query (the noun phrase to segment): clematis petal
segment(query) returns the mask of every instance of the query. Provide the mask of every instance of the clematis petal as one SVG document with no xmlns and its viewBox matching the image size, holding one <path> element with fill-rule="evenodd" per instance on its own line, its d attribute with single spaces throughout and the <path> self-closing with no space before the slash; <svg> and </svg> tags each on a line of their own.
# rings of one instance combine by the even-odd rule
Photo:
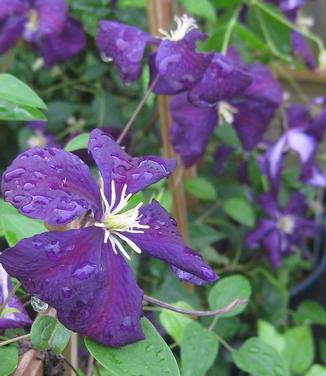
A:
<svg viewBox="0 0 326 376">
<path fill-rule="evenodd" d="M 252 80 L 251 76 L 244 70 L 235 66 L 228 58 L 219 53 L 215 53 L 214 56 L 199 82 L 191 89 L 189 96 L 190 101 L 196 105 L 207 105 L 212 106 L 216 105 L 219 101 L 241 95 L 250 84 L 251 84 Z"/>
<path fill-rule="evenodd" d="M 302 193 L 298 192 L 293 192 L 286 206 L 283 211 L 284 214 L 289 215 L 295 215 L 298 217 L 303 217 L 307 208 L 304 195 Z"/>
<path fill-rule="evenodd" d="M 262 194 L 261 194 L 259 198 L 259 201 L 260 205 L 269 216 L 276 218 L 280 215 L 280 211 L 277 199 L 275 196 L 272 192 L 266 192 Z"/>
<path fill-rule="evenodd" d="M 71 230 L 64 232 L 48 232 L 21 241 L 14 247 L 3 252 L 0 256 L 0 260 L 7 272 L 18 279 L 29 293 L 46 302 L 57 310 L 58 319 L 68 328 L 83 335 L 88 336 L 98 342 L 115 347 L 122 346 L 144 338 L 140 324 L 140 318 L 142 314 L 142 304 L 143 292 L 137 285 L 131 269 L 121 255 L 116 255 L 109 245 L 103 243 L 103 230 L 94 226 L 78 230 Z"/>
<path fill-rule="evenodd" d="M 300 131 L 292 130 L 288 132 L 287 141 L 288 139 L 288 146 L 293 150 L 298 153 L 302 166 L 312 163 L 316 156 L 317 148 L 318 146 L 315 138 L 304 133 Z"/>
<path fill-rule="evenodd" d="M 100 171 L 103 180 L 105 192 L 107 198 L 111 198 L 111 181 L 114 180 L 117 197 L 119 197 L 123 187 L 126 183 L 127 187 L 126 194 L 133 194 L 164 178 L 169 176 L 176 168 L 176 160 L 160 158 L 156 156 L 134 157 L 129 156 L 108 134 L 98 129 L 94 129 L 91 133 L 88 147 Z"/>
<path fill-rule="evenodd" d="M 91 175 L 88 167 L 76 156 L 63 150 L 52 148 L 43 149 L 36 147 L 20 154 L 5 171 L 2 178 L 2 191 L 4 198 L 17 208 L 23 214 L 29 217 L 34 218 L 41 219 L 54 226 L 66 224 L 70 222 L 87 211 L 92 210 L 95 214 L 96 218 L 101 218 L 102 214 L 101 202 L 99 188 Z"/>
<path fill-rule="evenodd" d="M 279 268 L 281 265 L 281 246 L 282 242 L 281 235 L 279 230 L 275 229 L 267 234 L 262 240 L 262 247 L 266 252 L 267 257 L 269 258 L 275 268 Z"/>
<path fill-rule="evenodd" d="M 38 47 L 44 58 L 46 66 L 49 70 L 56 62 L 66 60 L 78 54 L 85 48 L 86 42 L 86 36 L 82 24 L 77 21 L 73 19 L 69 18 L 65 24 L 64 28 L 60 34 L 56 34 L 50 35 L 43 40 L 38 46 Z"/>
<path fill-rule="evenodd" d="M 0 317 L 0 330 L 11 328 L 19 328 L 29 326 L 32 322 L 25 309 L 23 305 L 15 295 L 10 298 L 8 303 L 5 309 L 14 309 L 18 311 L 4 314 L 4 316 Z M 8 296 L 11 292 L 12 288 L 10 277 L 4 269 L 0 263 L 0 306 Z"/>
<path fill-rule="evenodd" d="M 106 59 L 112 59 L 119 72 L 121 79 L 125 82 L 131 82 L 139 79 L 142 69 L 141 63 L 143 58 L 145 48 L 147 43 L 151 41 L 151 36 L 138 28 L 113 21 L 100 21 L 100 23 L 96 38 L 97 46 Z"/>
<path fill-rule="evenodd" d="M 6 52 L 14 46 L 23 33 L 26 21 L 25 17 L 10 17 L 4 21 L 0 35 L 0 55 Z"/>
<path fill-rule="evenodd" d="M 29 6 L 28 2 L 23 0 L 1 0 L 0 3 L 0 20 L 7 19 L 10 17 L 17 15 L 21 15 L 25 14 L 28 10 Z"/>
<path fill-rule="evenodd" d="M 144 206 L 140 208 L 140 218 L 139 223 L 150 226 L 141 233 L 122 233 L 134 242 L 145 253 L 152 257 L 157 258 L 166 262 L 178 269 L 174 269 L 181 278 L 194 283 L 210 283 L 214 281 L 218 278 L 215 273 L 203 260 L 198 254 L 191 250 L 185 245 L 174 220 L 160 205 L 155 199 L 151 204 Z"/>
<path fill-rule="evenodd" d="M 326 187 L 326 175 L 324 174 L 319 166 L 315 164 L 307 164 L 302 171 L 302 173 L 300 177 L 300 180 L 307 184 L 317 188 L 322 188 Z"/>
<path fill-rule="evenodd" d="M 40 33 L 44 36 L 54 34 L 59 34 L 63 29 L 65 25 L 67 19 L 68 11 L 68 6 L 66 0 L 35 0 L 33 6 L 37 12 L 38 16 L 38 29 Z"/>
<path fill-rule="evenodd" d="M 270 220 L 264 219 L 260 219 L 256 225 L 256 229 L 248 233 L 246 237 L 245 243 L 247 247 L 252 248 L 258 248 L 262 241 L 270 232 L 274 230 L 275 226 L 274 222 Z"/>
<path fill-rule="evenodd" d="M 165 84 L 161 86 L 158 82 L 153 91 L 157 94 L 162 94 L 173 95 L 192 88 L 194 84 L 200 80 L 212 58 L 212 54 L 208 53 L 196 52 L 196 44 L 197 40 L 203 40 L 203 33 L 192 31 L 187 34 L 184 39 L 179 41 L 163 40 L 160 44 L 155 56 L 155 60 L 157 72 Z M 170 89 L 167 91 L 163 91 L 164 87 Z"/>
<path fill-rule="evenodd" d="M 204 107 L 200 108 L 191 104 L 188 100 L 187 93 L 182 93 L 173 97 L 170 104 L 170 110 L 173 122 L 171 129 L 171 141 L 175 150 L 181 157 L 186 167 L 189 167 L 194 163 L 204 154 L 208 140 L 213 131 L 214 127 L 217 125 L 218 117 L 216 108 Z"/>
<path fill-rule="evenodd" d="M 222 172 L 229 158 L 235 150 L 235 148 L 230 146 L 222 145 L 217 148 L 217 149 L 214 155 L 215 166 L 214 169 L 215 175 L 219 176 Z"/>
<path fill-rule="evenodd" d="M 298 105 L 296 104 L 289 106 L 286 110 L 287 122 L 288 128 L 293 129 L 303 129 L 303 130 L 310 126 L 311 119 L 310 114 L 308 108 L 302 105 Z"/>
<path fill-rule="evenodd" d="M 317 139 L 317 141 L 321 142 L 324 138 L 326 129 L 326 108 L 323 108 L 318 116 L 314 118 L 309 129 L 307 129 L 307 132 Z"/>
<path fill-rule="evenodd" d="M 291 35 L 292 50 L 294 55 L 298 57 L 307 67 L 311 69 L 315 69 L 317 66 L 316 60 L 311 49 L 309 45 L 303 36 L 299 33 L 294 31 Z"/>
</svg>

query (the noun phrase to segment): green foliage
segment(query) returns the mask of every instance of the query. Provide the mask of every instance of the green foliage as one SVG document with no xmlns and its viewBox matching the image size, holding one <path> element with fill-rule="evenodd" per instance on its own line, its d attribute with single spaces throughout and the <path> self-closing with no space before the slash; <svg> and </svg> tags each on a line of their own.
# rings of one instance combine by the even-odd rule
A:
<svg viewBox="0 0 326 376">
<path fill-rule="evenodd" d="M 305 375 L 306 376 L 326 376 L 326 367 L 318 364 L 314 364 Z"/>
<path fill-rule="evenodd" d="M 307 324 L 326 325 L 326 311 L 321 305 L 314 301 L 310 300 L 306 300 L 301 302 L 297 310 L 293 315 L 294 319 L 297 324 Z"/>
<path fill-rule="evenodd" d="M 249 227 L 254 227 L 255 223 L 255 214 L 253 209 L 251 205 L 243 198 L 239 197 L 234 197 L 236 198 L 231 198 L 223 202 L 223 207 L 225 211 L 230 217 L 236 221 Z"/>
<path fill-rule="evenodd" d="M 196 177 L 188 179 L 187 179 L 184 184 L 186 191 L 190 193 L 199 199 L 212 201 L 216 200 L 216 196 L 217 197 L 215 188 L 213 184 L 205 179 L 200 177 Z"/>
<path fill-rule="evenodd" d="M 162 325 L 168 334 L 179 344 L 181 343 L 185 328 L 194 321 L 184 314 L 183 314 L 167 310 L 163 310 L 160 314 L 159 318 Z M 173 304 L 179 307 L 192 310 L 192 307 L 190 305 L 184 302 L 177 302 Z"/>
<path fill-rule="evenodd" d="M 285 347 L 285 340 L 284 336 L 277 332 L 277 331 L 274 326 L 267 322 L 263 320 L 258 320 L 258 334 L 259 338 L 263 340 L 263 341 L 271 346 L 280 353 L 282 353 Z"/>
<path fill-rule="evenodd" d="M 235 275 L 228 277 L 226 277 L 215 283 L 215 284 L 209 293 L 208 299 L 210 307 L 213 310 L 220 309 L 229 305 L 238 298 L 243 299 L 248 301 L 251 295 L 251 289 L 250 282 L 244 277 L 240 275 Z M 219 316 L 222 317 L 229 317 L 237 315 L 244 311 L 247 305 L 248 304 L 244 304 L 228 312 Z"/>
<path fill-rule="evenodd" d="M 44 225 L 39 221 L 31 219 L 22 215 L 10 204 L 0 199 L 0 226 L 7 241 L 10 246 L 12 246 L 22 239 L 47 231 Z"/>
<path fill-rule="evenodd" d="M 0 376 L 6 376 L 10 375 L 14 372 L 17 367 L 18 361 L 18 349 L 16 345 L 8 345 L 10 346 L 6 346 L 0 347 Z"/>
<path fill-rule="evenodd" d="M 209 0 L 203 0 L 199 1 L 195 0 L 180 0 L 180 1 L 191 15 L 205 18 L 208 20 L 215 22 L 217 21 L 216 11 Z"/>
<path fill-rule="evenodd" d="M 182 376 L 200 376 L 204 375 L 213 363 L 217 355 L 219 347 L 219 343 L 215 335 L 211 332 L 204 328 L 198 322 L 192 322 L 185 327 L 181 343 L 181 350 L 182 372 Z"/>
<path fill-rule="evenodd" d="M 180 376 L 178 366 L 172 352 L 153 326 L 147 319 L 143 318 L 142 323 L 144 334 L 146 339 L 142 341 L 119 348 L 112 348 L 98 344 L 88 338 L 85 339 L 86 347 L 98 362 L 109 371 L 112 376 L 132 376 L 136 375 L 151 376 Z"/>
<path fill-rule="evenodd" d="M 90 134 L 88 133 L 83 133 L 79 135 L 70 140 L 65 147 L 65 150 L 71 152 L 82 149 L 87 149 L 88 147 L 88 143 Z"/>
<path fill-rule="evenodd" d="M 61 353 L 66 347 L 68 343 L 70 338 L 71 332 L 62 325 L 58 320 L 53 317 L 47 316 L 39 316 L 33 323 L 31 330 L 31 338 L 32 346 L 36 349 L 41 350 L 45 350 L 50 348 L 56 353 Z"/>
<path fill-rule="evenodd" d="M 232 355 L 234 361 L 238 368 L 251 374 L 259 376 L 289 376 L 288 371 L 281 357 L 274 348 L 267 344 L 261 339 L 253 337 L 243 343 L 239 350 L 233 352 Z"/>
</svg>

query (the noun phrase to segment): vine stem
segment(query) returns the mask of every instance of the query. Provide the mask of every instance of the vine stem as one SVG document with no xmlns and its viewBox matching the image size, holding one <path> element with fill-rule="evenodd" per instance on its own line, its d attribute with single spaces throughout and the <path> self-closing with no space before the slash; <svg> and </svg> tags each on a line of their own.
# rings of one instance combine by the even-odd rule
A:
<svg viewBox="0 0 326 376">
<path fill-rule="evenodd" d="M 231 18 L 228 23 L 228 25 L 226 29 L 221 50 L 222 54 L 226 54 L 225 53 L 229 45 L 233 30 L 235 26 L 241 10 L 242 6 L 240 4 L 235 10 Z"/>
<path fill-rule="evenodd" d="M 18 281 L 15 287 L 14 287 L 8 295 L 6 299 L 5 299 L 3 303 L 0 307 L 0 317 L 1 315 L 1 314 L 7 305 L 9 301 L 14 295 L 21 286 L 21 283 L 19 282 Z"/>
<path fill-rule="evenodd" d="M 131 117 L 125 126 L 117 141 L 118 144 L 120 144 L 130 129 L 133 123 L 139 114 L 141 110 L 145 104 L 148 98 L 152 92 L 157 83 L 159 79 L 159 75 L 157 75 L 147 90 L 141 101 L 139 103 Z"/>
<path fill-rule="evenodd" d="M 30 338 L 30 334 L 28 334 L 21 336 L 17 337 L 4 341 L 0 343 L 0 347 L 4 346 L 11 343 L 17 342 L 21 340 Z"/>
<path fill-rule="evenodd" d="M 228 305 L 220 309 L 204 311 L 200 310 L 188 310 L 168 303 L 152 297 L 145 295 L 144 296 L 143 300 L 147 302 L 161 307 L 164 309 L 170 310 L 179 313 L 200 317 L 209 316 L 221 315 L 227 313 L 240 306 L 248 302 L 243 299 L 238 298 Z"/>
</svg>

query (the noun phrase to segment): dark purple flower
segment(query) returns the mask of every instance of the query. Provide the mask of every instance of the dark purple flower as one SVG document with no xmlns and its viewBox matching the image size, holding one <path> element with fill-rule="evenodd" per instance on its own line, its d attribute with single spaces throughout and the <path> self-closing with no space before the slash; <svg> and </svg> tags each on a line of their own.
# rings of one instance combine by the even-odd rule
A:
<svg viewBox="0 0 326 376">
<path fill-rule="evenodd" d="M 29 326 L 32 322 L 19 299 L 15 295 L 10 298 L 8 303 L 4 309 L 3 316 L 0 316 L 0 330 L 11 328 L 19 328 Z M 11 292 L 12 288 L 10 277 L 0 264 L 0 307 L 6 299 Z M 9 309 L 15 309 L 15 311 L 8 312 L 4 311 Z"/>
<path fill-rule="evenodd" d="M 173 146 L 175 150 L 181 157 L 186 167 L 190 166 L 200 158 L 204 154 L 208 140 L 213 131 L 214 128 L 217 124 L 218 118 L 216 109 L 209 107 L 198 107 L 189 102 L 187 93 L 182 93 L 173 97 L 170 104 L 170 112 L 172 117 L 171 140 Z"/>
<path fill-rule="evenodd" d="M 281 266 L 281 257 L 295 252 L 296 247 L 301 248 L 306 253 L 305 237 L 313 237 L 317 235 L 320 229 L 318 225 L 311 221 L 304 218 L 306 208 L 303 196 L 299 193 L 294 193 L 285 208 L 280 208 L 273 194 L 266 193 L 261 196 L 260 202 L 262 207 L 269 217 L 259 220 L 255 229 L 249 233 L 246 239 L 246 245 L 250 248 L 256 248 L 260 247 L 265 251 L 267 256 L 276 268 Z"/>
<path fill-rule="evenodd" d="M 224 145 L 220 145 L 217 149 L 214 156 L 215 166 L 214 170 L 215 174 L 215 175 L 219 176 L 222 172 L 223 168 L 224 170 L 225 165 L 229 158 L 235 150 L 234 147 Z"/>
<path fill-rule="evenodd" d="M 81 51 L 84 48 L 86 40 L 81 23 L 68 18 L 68 6 L 65 0 L 26 0 L 16 1 L 4 0 L 0 0 L 0 19 L 1 23 L 0 46 L 0 53 L 4 53 L 15 45 L 16 41 L 21 37 L 27 42 L 32 44 L 34 48 L 42 54 L 46 62 L 46 66 L 49 68 L 57 61 L 68 59 Z"/>
<path fill-rule="evenodd" d="M 59 144 L 54 135 L 47 133 L 46 128 L 46 126 L 47 122 L 43 121 L 33 121 L 28 123 L 27 122 L 27 127 L 31 129 L 33 131 L 32 135 L 28 138 L 27 143 L 28 147 L 30 148 L 38 146 L 43 148 L 44 147 L 59 147 Z"/>
<path fill-rule="evenodd" d="M 316 163 L 316 157 L 318 146 L 318 142 L 322 140 L 326 127 L 326 112 L 322 111 L 320 115 L 313 119 L 311 117 L 308 109 L 303 106 L 297 105 L 292 105 L 287 110 L 287 120 L 288 128 L 278 141 L 272 145 L 265 155 L 261 159 L 261 165 L 263 170 L 267 175 L 271 184 L 272 190 L 277 193 L 279 188 L 282 170 L 286 153 L 290 150 L 296 152 L 300 158 L 301 168 L 301 174 L 300 179 L 306 183 L 318 187 L 326 187 L 326 176 L 320 170 Z"/>
<path fill-rule="evenodd" d="M 296 32 L 292 32 L 291 37 L 293 54 L 299 58 L 307 67 L 311 69 L 315 69 L 317 66 L 316 60 L 314 55 L 310 47 L 303 36 L 300 33 Z"/>
<path fill-rule="evenodd" d="M 0 255 L 0 261 L 8 273 L 20 280 L 28 292 L 56 308 L 59 320 L 69 329 L 92 338 L 101 343 L 116 347 L 131 343 L 144 338 L 140 323 L 143 293 L 139 287 L 127 262 L 130 258 L 126 248 L 137 253 L 141 252 L 169 263 L 181 278 L 197 284 L 207 283 L 216 280 L 217 276 L 201 258 L 186 247 L 174 221 L 155 199 L 148 205 L 140 204 L 133 208 L 125 209 L 132 195 L 172 173 L 177 162 L 153 156 L 132 158 L 108 135 L 97 129 L 90 132 L 89 149 L 100 171 L 100 189 L 91 175 L 88 167 L 77 157 L 65 151 L 53 148 L 34 148 L 19 155 L 3 175 L 2 190 L 5 199 L 10 202 L 22 213 L 32 218 L 42 219 L 53 226 L 66 224 L 77 218 L 82 217 L 81 223 L 85 223 L 85 227 L 61 232 L 51 231 L 23 240 Z"/>
</svg>

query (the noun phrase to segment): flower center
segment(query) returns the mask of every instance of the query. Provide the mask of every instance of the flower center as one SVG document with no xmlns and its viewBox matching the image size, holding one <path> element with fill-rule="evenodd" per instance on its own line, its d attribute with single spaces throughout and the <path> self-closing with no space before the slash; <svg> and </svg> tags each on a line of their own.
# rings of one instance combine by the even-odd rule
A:
<svg viewBox="0 0 326 376">
<path fill-rule="evenodd" d="M 38 14 L 36 10 L 32 9 L 28 14 L 28 21 L 25 26 L 25 31 L 29 34 L 33 34 L 37 32 L 38 30 L 39 25 L 39 21 Z"/>
<path fill-rule="evenodd" d="M 293 233 L 295 226 L 295 220 L 294 216 L 290 215 L 285 215 L 281 217 L 280 218 L 277 223 L 277 227 L 286 234 L 292 235 L 291 234 Z"/>
<path fill-rule="evenodd" d="M 144 229 L 148 229 L 149 225 L 142 225 L 139 221 L 142 216 L 139 212 L 139 208 L 144 204 L 140 203 L 134 208 L 124 211 L 132 194 L 126 195 L 127 185 L 125 184 L 122 189 L 120 198 L 117 197 L 116 192 L 115 183 L 113 179 L 111 182 L 111 202 L 109 203 L 106 198 L 103 190 L 101 187 L 101 192 L 104 208 L 104 215 L 101 223 L 95 223 L 95 226 L 103 228 L 105 232 L 104 239 L 105 244 L 110 241 L 113 251 L 117 254 L 118 249 L 129 261 L 131 259 L 121 243 L 123 240 L 134 251 L 139 254 L 141 250 L 136 244 L 127 237 L 121 233 L 144 233 Z"/>
<path fill-rule="evenodd" d="M 31 148 L 38 146 L 43 148 L 45 147 L 47 143 L 47 139 L 46 138 L 40 131 L 36 131 L 35 134 L 30 137 L 27 142 L 28 146 Z"/>
<path fill-rule="evenodd" d="M 168 32 L 162 29 L 159 29 L 159 33 L 163 35 L 160 39 L 174 41 L 179 41 L 183 39 L 187 33 L 188 33 L 193 30 L 198 28 L 198 27 L 194 18 L 188 16 L 188 15 L 184 14 L 183 16 L 174 18 L 175 21 L 177 26 L 175 30 L 171 30 Z"/>
<path fill-rule="evenodd" d="M 219 122 L 222 123 L 224 122 L 228 124 L 232 124 L 234 120 L 234 113 L 235 115 L 238 111 L 236 108 L 224 101 L 220 101 L 218 104 L 218 110 L 219 118 Z"/>
</svg>

